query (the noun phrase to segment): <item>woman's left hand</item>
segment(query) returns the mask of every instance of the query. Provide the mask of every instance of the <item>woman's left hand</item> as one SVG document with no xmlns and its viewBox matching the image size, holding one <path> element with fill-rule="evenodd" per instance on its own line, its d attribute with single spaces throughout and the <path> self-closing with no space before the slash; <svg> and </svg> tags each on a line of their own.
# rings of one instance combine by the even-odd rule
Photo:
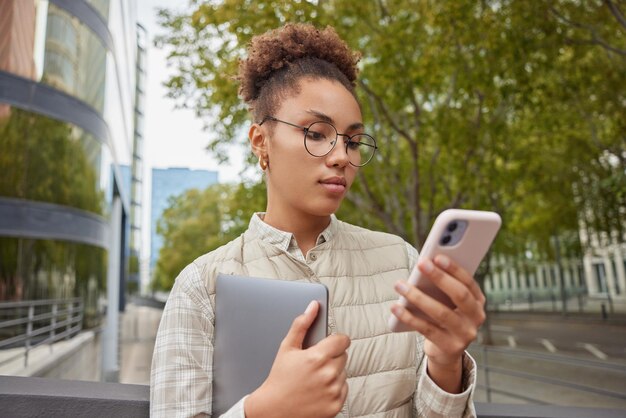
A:
<svg viewBox="0 0 626 418">
<path fill-rule="evenodd" d="M 486 317 L 484 307 L 486 299 L 473 277 L 447 256 L 437 255 L 433 261 L 423 260 L 418 263 L 419 270 L 456 304 L 456 309 L 451 309 L 415 287 L 400 281 L 396 283 L 395 288 L 410 303 L 430 317 L 432 322 L 416 316 L 408 310 L 397 304 L 392 307 L 392 311 L 400 321 L 412 329 L 421 333 L 426 338 L 424 349 L 428 359 L 428 372 L 431 377 L 441 388 L 450 392 L 458 392 L 461 386 L 462 358 L 464 352 L 471 342 L 475 340 L 479 329 Z"/>
</svg>

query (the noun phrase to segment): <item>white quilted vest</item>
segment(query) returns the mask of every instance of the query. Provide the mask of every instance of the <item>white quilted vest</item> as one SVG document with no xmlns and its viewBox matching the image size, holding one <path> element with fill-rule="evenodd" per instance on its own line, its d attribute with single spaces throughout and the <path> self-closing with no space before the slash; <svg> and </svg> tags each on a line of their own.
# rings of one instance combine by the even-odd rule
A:
<svg viewBox="0 0 626 418">
<path fill-rule="evenodd" d="M 329 288 L 329 333 L 343 333 L 351 338 L 347 368 L 349 396 L 339 417 L 355 417 L 369 415 L 393 418 L 412 416 L 412 401 L 417 381 L 417 370 L 423 357 L 416 333 L 390 333 L 386 326 L 391 304 L 398 298 L 392 286 L 397 279 L 407 279 L 409 262 L 405 242 L 394 235 L 366 230 L 339 221 L 333 239 L 310 250 L 305 264 L 280 249 L 261 240 L 253 231 L 249 230 L 236 240 L 196 260 L 196 264 L 202 267 L 202 276 L 209 289 L 211 304 L 215 308 L 215 278 L 218 273 L 243 275 L 297 281 L 321 282 Z"/>
</svg>

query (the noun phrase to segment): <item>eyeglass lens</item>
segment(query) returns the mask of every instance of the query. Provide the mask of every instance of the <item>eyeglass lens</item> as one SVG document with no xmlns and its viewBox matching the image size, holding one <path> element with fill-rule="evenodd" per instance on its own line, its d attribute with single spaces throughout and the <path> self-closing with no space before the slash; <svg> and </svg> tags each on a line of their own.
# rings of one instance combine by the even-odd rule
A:
<svg viewBox="0 0 626 418">
<path fill-rule="evenodd" d="M 321 157 L 329 153 L 333 148 L 338 137 L 337 132 L 334 126 L 326 122 L 314 122 L 305 132 L 305 146 L 308 152 L 314 156 Z M 361 166 L 367 164 L 372 157 L 375 151 L 375 142 L 373 138 L 365 134 L 360 134 L 352 137 L 347 146 L 347 153 L 350 163 L 356 166 Z"/>
</svg>

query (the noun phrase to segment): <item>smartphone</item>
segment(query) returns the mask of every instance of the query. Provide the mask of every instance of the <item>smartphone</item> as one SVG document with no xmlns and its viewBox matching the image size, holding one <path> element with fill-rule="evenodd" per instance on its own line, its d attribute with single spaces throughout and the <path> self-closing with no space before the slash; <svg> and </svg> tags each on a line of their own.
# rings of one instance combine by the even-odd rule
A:
<svg viewBox="0 0 626 418">
<path fill-rule="evenodd" d="M 473 275 L 490 247 L 501 225 L 501 218 L 496 212 L 454 209 L 450 209 L 442 212 L 436 219 L 419 256 L 419 260 L 428 259 L 432 260 L 438 254 L 446 255 L 466 270 L 469 274 Z M 409 283 L 450 308 L 454 309 L 455 305 L 450 298 L 425 276 L 420 271 L 415 265 L 408 279 Z M 415 315 L 432 322 L 431 318 L 407 301 L 404 297 L 400 296 L 398 302 Z M 388 322 L 389 329 L 395 332 L 410 331 L 392 313 Z"/>
</svg>

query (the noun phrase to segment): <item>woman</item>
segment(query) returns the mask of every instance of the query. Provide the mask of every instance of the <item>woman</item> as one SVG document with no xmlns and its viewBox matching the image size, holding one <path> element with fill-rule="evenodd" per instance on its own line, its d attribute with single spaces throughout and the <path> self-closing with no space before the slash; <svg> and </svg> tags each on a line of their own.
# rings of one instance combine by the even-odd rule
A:
<svg viewBox="0 0 626 418">
<path fill-rule="evenodd" d="M 471 276 L 444 257 L 422 263 L 418 267 L 458 305 L 454 312 L 404 282 L 417 259 L 417 251 L 397 236 L 367 230 L 341 222 L 333 217 L 360 168 L 368 163 L 376 149 L 374 138 L 367 136 L 354 90 L 358 58 L 330 27 L 320 31 L 309 25 L 289 25 L 254 38 L 239 71 L 240 93 L 250 109 L 254 121 L 248 133 L 251 146 L 266 177 L 268 198 L 266 212 L 253 215 L 248 230 L 235 240 L 193 261 L 177 278 L 161 320 L 152 364 L 151 411 L 154 416 L 180 416 L 211 415 L 215 279 L 218 273 L 322 282 L 330 289 L 330 336 L 307 350 L 301 349 L 302 338 L 318 312 L 315 301 L 294 321 L 279 350 L 267 380 L 224 415 L 231 417 L 318 417 L 375 415 L 381 417 L 438 416 L 474 416 L 472 398 L 476 366 L 465 350 L 474 339 L 484 317 L 484 298 Z M 432 325 L 394 303 L 399 294 L 437 320 Z M 390 311 L 418 333 L 389 333 L 386 324 Z"/>
</svg>

